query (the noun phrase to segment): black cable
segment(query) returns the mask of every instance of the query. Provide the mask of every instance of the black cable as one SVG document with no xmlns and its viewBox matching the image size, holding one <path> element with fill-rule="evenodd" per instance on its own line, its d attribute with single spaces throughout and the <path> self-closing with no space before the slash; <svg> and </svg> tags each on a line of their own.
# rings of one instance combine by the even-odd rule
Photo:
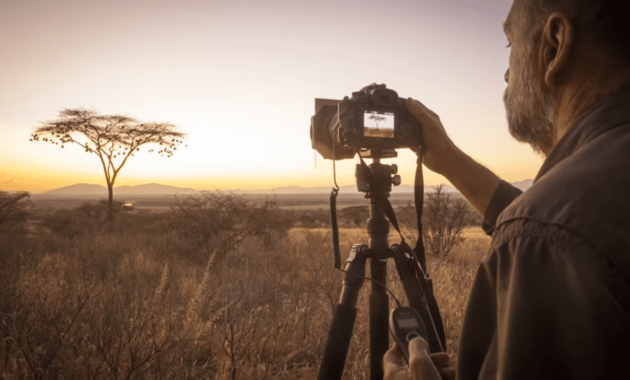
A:
<svg viewBox="0 0 630 380">
<path fill-rule="evenodd" d="M 391 290 L 387 288 L 387 286 L 380 281 L 374 279 L 370 277 L 364 276 L 360 276 L 353 273 L 351 273 L 340 268 L 335 268 L 338 270 L 349 275 L 359 278 L 369 280 L 379 285 L 390 294 L 393 299 L 397 305 L 398 307 L 402 306 L 401 302 L 399 301 L 395 295 Z"/>
</svg>

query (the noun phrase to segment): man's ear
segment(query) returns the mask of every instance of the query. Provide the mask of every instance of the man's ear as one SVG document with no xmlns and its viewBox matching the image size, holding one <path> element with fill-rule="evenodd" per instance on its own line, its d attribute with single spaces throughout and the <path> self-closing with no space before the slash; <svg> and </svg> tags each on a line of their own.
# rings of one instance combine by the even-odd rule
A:
<svg viewBox="0 0 630 380">
<path fill-rule="evenodd" d="M 554 12 L 548 17 L 542 33 L 541 50 L 540 58 L 544 75 L 545 84 L 553 91 L 557 86 L 560 74 L 563 69 L 567 67 L 574 45 L 574 27 L 572 22 L 564 13 Z"/>
</svg>

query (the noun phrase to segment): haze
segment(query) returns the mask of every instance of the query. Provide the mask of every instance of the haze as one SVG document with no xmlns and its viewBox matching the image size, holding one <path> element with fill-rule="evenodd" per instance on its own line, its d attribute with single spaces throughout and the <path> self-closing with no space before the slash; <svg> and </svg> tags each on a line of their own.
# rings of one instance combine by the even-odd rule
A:
<svg viewBox="0 0 630 380">
<path fill-rule="evenodd" d="M 24 190 L 39 192 L 76 183 L 105 184 L 98 159 L 71 145 L 64 148 L 27 140 L 38 122 L 55 118 L 61 109 L 83 107 L 106 113 L 127 114 L 144 121 L 164 121 L 176 124 L 189 135 L 184 142 L 189 146 L 168 159 L 142 152 L 128 161 L 115 185 L 157 183 L 201 189 L 243 189 L 252 191 L 282 186 L 324 186 L 332 184 L 332 164 L 318 157 L 315 165 L 308 130 L 316 98 L 339 99 L 373 82 L 384 83 L 404 97 L 417 98 L 438 113 L 451 137 L 461 148 L 511 183 L 535 176 L 541 161 L 528 146 L 515 142 L 508 134 L 502 97 L 506 85 L 503 79 L 509 54 L 501 25 L 509 11 L 510 1 L 449 0 L 327 1 L 286 0 L 266 1 L 104 1 L 70 0 L 42 1 L 0 1 L 0 190 Z M 405 185 L 413 183 L 415 156 L 402 150 L 397 162 Z M 354 159 L 337 163 L 339 185 L 354 184 Z M 426 184 L 446 183 L 444 178 L 426 171 Z"/>
</svg>

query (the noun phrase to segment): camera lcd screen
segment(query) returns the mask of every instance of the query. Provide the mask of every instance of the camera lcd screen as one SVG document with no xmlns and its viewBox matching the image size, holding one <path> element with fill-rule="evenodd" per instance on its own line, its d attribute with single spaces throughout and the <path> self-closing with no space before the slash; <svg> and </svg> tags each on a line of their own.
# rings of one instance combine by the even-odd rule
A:
<svg viewBox="0 0 630 380">
<path fill-rule="evenodd" d="M 394 114 L 389 112 L 365 111 L 364 116 L 364 137 L 390 138 L 394 138 Z"/>
</svg>

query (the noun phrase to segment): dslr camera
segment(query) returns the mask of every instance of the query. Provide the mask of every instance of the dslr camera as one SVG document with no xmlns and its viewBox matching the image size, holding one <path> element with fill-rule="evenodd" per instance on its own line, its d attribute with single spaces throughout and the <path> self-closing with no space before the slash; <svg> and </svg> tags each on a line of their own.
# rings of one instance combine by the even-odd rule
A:
<svg viewBox="0 0 630 380">
<path fill-rule="evenodd" d="M 373 84 L 353 93 L 351 98 L 345 97 L 341 100 L 316 99 L 316 113 L 311 119 L 311 133 L 312 147 L 318 151 L 325 159 L 346 159 L 353 158 L 358 150 L 362 157 L 396 157 L 395 149 L 402 148 L 416 149 L 422 145 L 422 131 L 420 122 L 406 109 L 405 98 L 400 98 L 394 90 L 386 88 L 385 84 Z"/>
</svg>

